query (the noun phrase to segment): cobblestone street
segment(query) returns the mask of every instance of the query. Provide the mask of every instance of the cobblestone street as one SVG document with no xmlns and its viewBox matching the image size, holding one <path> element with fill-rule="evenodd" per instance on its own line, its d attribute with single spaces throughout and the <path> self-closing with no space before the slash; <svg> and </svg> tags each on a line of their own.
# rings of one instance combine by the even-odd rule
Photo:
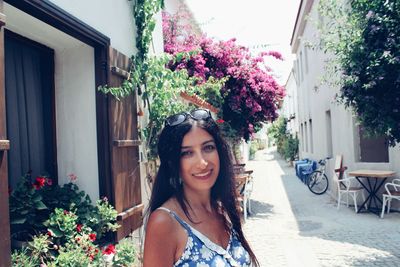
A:
<svg viewBox="0 0 400 267">
<path fill-rule="evenodd" d="M 245 232 L 262 266 L 308 266 L 400 266 L 400 213 L 395 212 L 387 215 L 382 219 L 371 213 L 356 214 L 353 207 L 347 208 L 344 204 L 338 211 L 335 202 L 328 193 L 321 196 L 313 195 L 303 183 L 296 177 L 293 169 L 272 150 L 265 150 L 257 152 L 256 159 L 247 163 L 245 168 L 254 170 L 254 187 L 251 199 L 252 213 L 245 224 Z"/>
</svg>

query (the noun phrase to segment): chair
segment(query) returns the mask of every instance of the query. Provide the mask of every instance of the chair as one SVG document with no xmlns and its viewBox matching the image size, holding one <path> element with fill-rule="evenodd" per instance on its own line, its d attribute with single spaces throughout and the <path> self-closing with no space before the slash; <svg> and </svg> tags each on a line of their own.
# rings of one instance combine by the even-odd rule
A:
<svg viewBox="0 0 400 267">
<path fill-rule="evenodd" d="M 238 197 L 237 198 L 239 202 L 240 202 L 242 206 L 244 222 L 245 220 L 246 222 L 248 213 L 252 214 L 251 213 L 251 205 L 250 198 L 253 188 L 253 179 L 252 175 L 251 175 L 254 171 L 250 170 L 248 171 L 244 171 L 243 173 L 236 175 L 235 179 L 236 181 L 236 192 Z"/>
<path fill-rule="evenodd" d="M 382 207 L 381 218 L 383 218 L 386 205 L 387 202 L 387 213 L 391 212 L 390 211 L 391 202 L 393 199 L 400 200 L 400 179 L 396 178 L 398 179 L 393 179 L 392 182 L 388 183 L 385 184 L 385 187 L 386 193 L 383 194 L 383 201 Z"/>
<path fill-rule="evenodd" d="M 349 206 L 349 197 L 353 198 L 355 210 L 356 214 L 358 211 L 357 200 L 358 194 L 361 194 L 363 201 L 365 202 L 365 198 L 364 191 L 362 186 L 355 186 L 353 185 L 354 181 L 355 181 L 359 182 L 354 178 L 352 177 L 348 178 L 345 172 L 346 167 L 342 168 L 333 170 L 333 178 L 337 185 L 338 197 L 338 204 L 337 208 L 339 209 L 341 203 L 342 195 L 346 195 L 346 204 L 348 208 Z M 365 208 L 367 209 L 367 205 L 365 203 Z M 343 178 L 338 178 L 341 177 Z"/>
</svg>

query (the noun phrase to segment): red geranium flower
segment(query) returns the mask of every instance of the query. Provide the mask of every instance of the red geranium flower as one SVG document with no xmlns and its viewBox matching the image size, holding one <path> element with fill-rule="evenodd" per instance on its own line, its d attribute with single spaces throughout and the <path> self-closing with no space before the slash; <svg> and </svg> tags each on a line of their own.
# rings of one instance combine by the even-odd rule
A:
<svg viewBox="0 0 400 267">
<path fill-rule="evenodd" d="M 51 178 L 47 178 L 47 183 L 50 187 L 53 183 L 53 182 Z"/>
<path fill-rule="evenodd" d="M 102 253 L 105 255 L 108 255 L 115 254 L 116 250 L 115 252 L 115 248 L 114 245 L 111 244 L 107 246 L 105 250 L 104 249 Z"/>
<path fill-rule="evenodd" d="M 82 225 L 81 224 L 77 224 L 76 229 L 77 232 L 81 232 L 82 228 Z"/>
<path fill-rule="evenodd" d="M 95 233 L 91 233 L 90 235 L 89 233 L 89 238 L 93 243 L 96 239 L 96 234 Z"/>
<path fill-rule="evenodd" d="M 222 119 L 217 119 L 216 122 L 220 124 L 226 122 Z"/>
<path fill-rule="evenodd" d="M 36 179 L 33 185 L 35 188 L 37 190 L 41 188 L 45 185 L 46 181 L 46 178 L 44 177 L 36 177 Z"/>
</svg>

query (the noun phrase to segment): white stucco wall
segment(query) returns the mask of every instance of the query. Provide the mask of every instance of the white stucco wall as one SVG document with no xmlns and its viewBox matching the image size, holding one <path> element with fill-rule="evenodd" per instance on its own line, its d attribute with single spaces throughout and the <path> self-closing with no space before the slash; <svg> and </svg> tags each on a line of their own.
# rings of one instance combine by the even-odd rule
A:
<svg viewBox="0 0 400 267">
<path fill-rule="evenodd" d="M 324 67 L 326 56 L 321 50 L 308 48 L 308 43 L 317 43 L 316 24 L 318 20 L 317 7 L 319 1 L 306 0 L 302 5 L 307 5 L 307 2 L 313 2 L 313 7 L 310 13 L 309 18 L 305 25 L 304 32 L 300 34 L 298 24 L 296 29 L 295 36 L 298 40 L 298 46 L 292 44 L 293 51 L 296 55 L 297 63 L 294 64 L 294 69 L 299 78 L 299 83 L 297 84 L 298 96 L 299 125 L 307 122 L 308 131 L 307 135 L 308 141 L 308 150 L 305 149 L 304 134 L 300 130 L 300 134 L 299 138 L 301 143 L 300 158 L 309 157 L 307 158 L 318 159 L 328 156 L 329 137 L 326 112 L 330 110 L 332 130 L 331 134 L 332 138 L 332 155 L 343 155 L 343 164 L 349 168 L 349 170 L 362 169 L 393 170 L 400 174 L 400 153 L 399 146 L 389 149 L 389 163 L 380 163 L 358 162 L 358 138 L 356 129 L 356 121 L 351 110 L 343 108 L 345 107 L 335 101 L 335 94 L 339 92 L 339 88 L 333 88 L 320 82 L 324 72 Z M 328 166 L 329 176 L 330 178 L 334 163 L 333 159 Z M 312 134 L 310 131 L 309 122 L 310 118 L 312 121 Z M 332 185 L 330 188 L 334 194 L 335 189 Z M 313 151 L 310 150 L 312 141 Z"/>
<path fill-rule="evenodd" d="M 136 51 L 135 41 L 136 31 L 133 16 L 133 7 L 134 1 L 122 0 L 87 0 L 83 1 L 79 0 L 50 0 L 50 1 L 69 13 L 98 31 L 109 37 L 111 41 L 111 46 L 128 56 L 133 55 Z"/>
</svg>

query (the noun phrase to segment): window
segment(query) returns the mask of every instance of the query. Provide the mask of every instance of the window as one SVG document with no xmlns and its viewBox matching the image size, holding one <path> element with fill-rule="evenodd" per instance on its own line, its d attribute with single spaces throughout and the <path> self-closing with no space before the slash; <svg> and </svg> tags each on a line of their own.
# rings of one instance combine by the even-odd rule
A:
<svg viewBox="0 0 400 267">
<path fill-rule="evenodd" d="M 310 135 L 309 133 L 310 139 L 310 152 L 312 153 L 314 152 L 313 147 L 313 132 L 312 125 L 312 121 L 310 118 L 309 123 L 309 127 Z"/>
<path fill-rule="evenodd" d="M 305 127 L 304 128 L 304 134 L 305 132 L 304 136 L 305 150 L 307 153 L 308 151 L 308 133 L 307 122 L 304 122 Z"/>
<path fill-rule="evenodd" d="M 304 78 L 303 69 L 303 54 L 300 50 L 299 59 L 300 59 L 299 64 L 300 79 L 302 82 Z"/>
<path fill-rule="evenodd" d="M 304 48 L 304 56 L 305 70 L 306 75 L 308 72 L 309 67 L 308 64 L 308 49 L 306 45 Z"/>
<path fill-rule="evenodd" d="M 359 141 L 358 146 L 358 150 L 356 154 L 359 162 L 389 162 L 388 143 L 387 137 L 385 136 L 372 137 L 367 135 L 363 129 L 361 125 L 357 127 L 358 133 L 358 137 Z"/>
<path fill-rule="evenodd" d="M 298 143 L 300 143 L 300 147 L 301 151 L 305 151 L 304 148 L 304 143 L 303 138 L 304 134 L 303 123 L 301 123 L 300 126 L 300 133 L 301 141 Z"/>
<path fill-rule="evenodd" d="M 8 169 L 10 186 L 13 187 L 21 176 L 31 171 L 33 177 L 44 174 L 48 174 L 54 178 L 56 173 L 55 144 L 55 135 L 53 103 L 54 103 L 54 53 L 51 49 L 16 34 L 7 31 L 5 37 L 5 81 L 7 124 L 7 134 L 11 144 L 9 152 Z"/>
<path fill-rule="evenodd" d="M 332 128 L 331 113 L 329 109 L 325 114 L 326 122 L 326 135 L 327 155 L 328 157 L 332 157 L 333 155 L 333 151 L 332 134 Z"/>
</svg>

